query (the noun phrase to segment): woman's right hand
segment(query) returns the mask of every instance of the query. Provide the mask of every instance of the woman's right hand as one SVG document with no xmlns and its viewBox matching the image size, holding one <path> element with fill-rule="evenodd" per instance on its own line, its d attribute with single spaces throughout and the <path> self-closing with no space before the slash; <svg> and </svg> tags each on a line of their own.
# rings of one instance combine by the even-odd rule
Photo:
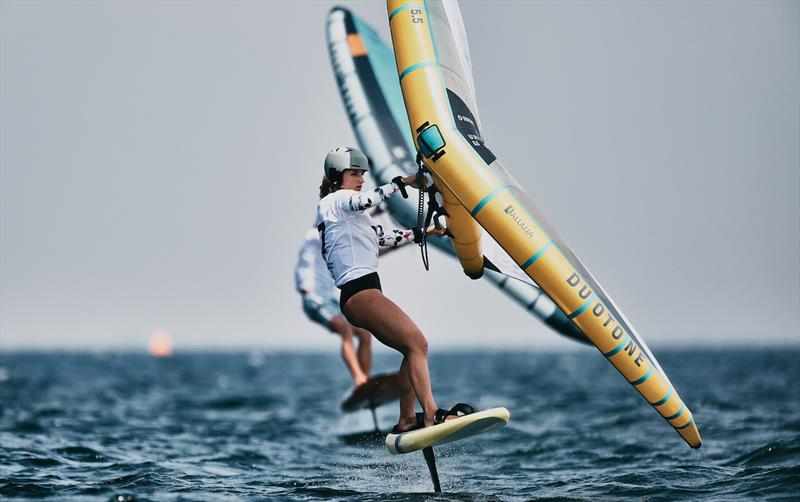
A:
<svg viewBox="0 0 800 502">
<path fill-rule="evenodd" d="M 426 181 L 425 177 L 422 177 L 422 182 L 423 186 L 422 187 L 417 183 L 417 179 L 416 175 L 410 175 L 412 176 L 407 176 L 403 178 L 403 182 L 407 185 L 412 187 L 418 189 L 424 188 Z"/>
</svg>

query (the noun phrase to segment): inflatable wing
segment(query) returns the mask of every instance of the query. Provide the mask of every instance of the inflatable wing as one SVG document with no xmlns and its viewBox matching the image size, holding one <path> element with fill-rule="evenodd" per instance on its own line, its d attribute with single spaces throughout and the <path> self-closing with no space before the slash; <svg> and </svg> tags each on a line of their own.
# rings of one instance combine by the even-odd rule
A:
<svg viewBox="0 0 800 502">
<path fill-rule="evenodd" d="M 415 162 L 416 148 L 408 127 L 408 119 L 397 75 L 394 55 L 391 49 L 374 30 L 347 9 L 336 7 L 328 14 L 326 31 L 331 62 L 340 92 L 351 124 L 361 148 L 373 163 L 372 175 L 378 184 L 389 183 L 393 177 L 413 174 L 418 170 Z M 588 340 L 490 236 L 482 233 L 483 252 L 499 271 L 485 269 L 484 277 L 526 309 L 560 334 L 588 344 Z M 388 211 L 399 225 L 410 228 L 416 225 L 418 208 L 415 200 L 393 197 L 386 202 Z M 451 255 L 455 254 L 449 238 L 429 238 L 429 243 Z"/>
<path fill-rule="evenodd" d="M 700 447 L 701 439 L 692 414 L 683 402 L 643 340 L 578 258 L 547 223 L 518 184 L 486 146 L 480 132 L 469 53 L 459 7 L 454 1 L 427 1 L 389 0 L 387 5 L 397 70 L 413 139 L 446 202 L 449 228 L 453 234 L 454 248 L 466 272 L 478 276 L 484 264 L 481 242 L 481 227 L 486 230 L 530 278 L 538 284 L 564 314 L 574 323 L 621 374 L 692 448 Z"/>
</svg>

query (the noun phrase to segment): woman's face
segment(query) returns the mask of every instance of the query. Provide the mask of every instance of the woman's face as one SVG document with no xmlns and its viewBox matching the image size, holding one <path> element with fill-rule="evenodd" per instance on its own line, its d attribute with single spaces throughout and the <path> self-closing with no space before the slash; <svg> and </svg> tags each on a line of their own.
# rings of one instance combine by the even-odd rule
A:
<svg viewBox="0 0 800 502">
<path fill-rule="evenodd" d="M 349 189 L 353 190 L 360 191 L 363 185 L 364 181 L 365 171 L 351 169 L 347 169 L 343 171 L 343 177 L 342 181 L 341 188 L 345 189 Z"/>
</svg>

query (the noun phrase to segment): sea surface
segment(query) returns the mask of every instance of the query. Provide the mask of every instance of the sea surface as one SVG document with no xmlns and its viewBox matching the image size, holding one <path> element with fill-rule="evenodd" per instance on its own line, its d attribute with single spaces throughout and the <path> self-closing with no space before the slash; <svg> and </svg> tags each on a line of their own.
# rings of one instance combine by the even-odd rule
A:
<svg viewBox="0 0 800 502">
<path fill-rule="evenodd" d="M 162 500 L 542 500 L 798 500 L 800 489 L 800 348 L 655 351 L 656 356 L 694 415 L 705 444 L 692 451 L 665 421 L 636 393 L 595 349 L 576 348 L 574 352 L 437 352 L 430 359 L 435 397 L 442 408 L 463 400 L 480 408 L 507 406 L 512 418 L 506 428 L 482 435 L 477 443 L 458 442 L 435 449 L 444 494 L 436 497 L 421 453 L 392 456 L 369 432 L 373 425 L 369 410 L 343 416 L 338 407 L 351 382 L 337 353 L 186 353 L 163 359 L 135 353 L 34 353 L 0 352 L 0 499 L 131 501 Z M 386 431 L 397 421 L 397 406 L 393 404 L 378 409 L 379 425 Z M 395 370 L 400 359 L 391 353 L 376 356 L 375 372 Z"/>
</svg>

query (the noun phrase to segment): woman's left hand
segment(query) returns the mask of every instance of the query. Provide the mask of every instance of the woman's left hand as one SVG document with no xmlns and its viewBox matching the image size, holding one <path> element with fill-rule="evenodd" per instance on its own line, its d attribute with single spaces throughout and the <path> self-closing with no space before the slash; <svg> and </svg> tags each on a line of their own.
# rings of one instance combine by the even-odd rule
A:
<svg viewBox="0 0 800 502">
<path fill-rule="evenodd" d="M 412 176 L 407 176 L 403 178 L 403 182 L 407 185 L 417 189 L 423 189 L 427 187 L 428 183 L 427 176 L 423 176 L 420 182 L 417 181 L 416 175 L 410 175 Z"/>
<path fill-rule="evenodd" d="M 407 176 L 403 178 L 402 179 L 403 183 L 408 186 L 410 186 L 414 188 L 418 188 L 418 186 L 416 182 L 416 176 L 412 175 L 411 176 Z"/>
<path fill-rule="evenodd" d="M 426 234 L 428 235 L 443 236 L 446 232 L 446 228 L 442 226 L 443 227 L 437 227 L 433 225 L 430 225 L 426 230 Z"/>
</svg>

